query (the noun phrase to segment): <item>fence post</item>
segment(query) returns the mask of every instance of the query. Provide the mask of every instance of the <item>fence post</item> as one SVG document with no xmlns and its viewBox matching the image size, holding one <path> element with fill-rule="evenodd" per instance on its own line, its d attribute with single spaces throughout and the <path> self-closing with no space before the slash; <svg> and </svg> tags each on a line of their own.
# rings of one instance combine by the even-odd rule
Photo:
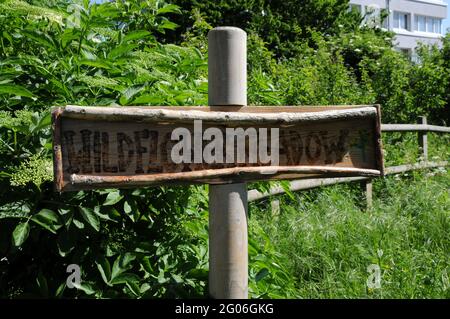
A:
<svg viewBox="0 0 450 319">
<path fill-rule="evenodd" d="M 248 270 L 247 187 L 246 183 L 237 183 L 222 185 L 210 185 L 209 190 L 209 293 L 212 298 L 229 299 L 248 299 Z M 208 49 L 209 53 L 208 64 L 208 104 L 214 108 L 214 106 L 229 106 L 232 112 L 236 106 L 243 106 L 247 104 L 247 84 L 246 55 L 247 51 L 246 34 L 243 30 L 233 27 L 219 27 L 210 31 L 208 35 Z"/>
<path fill-rule="evenodd" d="M 272 199 L 270 203 L 271 205 L 271 211 L 272 217 L 276 217 L 276 216 L 280 215 L 280 201 L 275 199 Z"/>
<path fill-rule="evenodd" d="M 421 150 L 424 161 L 428 161 L 428 145 L 427 132 L 425 131 L 419 131 L 418 134 L 418 140 L 419 146 Z M 426 125 L 427 124 L 427 120 L 426 116 L 420 116 L 418 119 L 418 123 Z"/>
<path fill-rule="evenodd" d="M 368 210 L 372 208 L 373 206 L 373 188 L 372 179 L 368 179 L 364 181 L 363 182 L 364 187 L 366 202 L 366 207 Z"/>
</svg>

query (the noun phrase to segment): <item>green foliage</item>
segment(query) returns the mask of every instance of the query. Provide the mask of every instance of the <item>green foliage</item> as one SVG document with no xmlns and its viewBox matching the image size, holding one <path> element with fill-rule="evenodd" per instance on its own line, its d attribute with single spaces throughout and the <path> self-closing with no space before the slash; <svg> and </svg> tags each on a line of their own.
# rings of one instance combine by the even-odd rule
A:
<svg viewBox="0 0 450 319">
<path fill-rule="evenodd" d="M 450 182 L 448 171 L 441 172 L 408 174 L 404 177 L 391 177 L 375 180 L 374 189 L 375 200 L 373 209 L 367 212 L 362 212 L 360 207 L 361 191 L 357 185 L 338 185 L 297 193 L 294 201 L 287 196 L 281 197 L 281 210 L 278 216 L 271 215 L 269 203 L 252 205 L 250 211 L 258 217 L 254 219 L 257 227 L 262 227 L 283 257 L 284 265 L 290 272 L 295 294 L 291 297 L 299 295 L 303 298 L 449 298 L 449 272 L 448 251 L 450 243 L 448 233 L 449 225 L 450 198 L 447 190 Z M 381 268 L 381 289 L 369 289 L 366 284 L 370 274 L 366 268 L 373 263 Z"/>
<path fill-rule="evenodd" d="M 88 2 L 83 5 L 66 3 L 67 8 L 52 9 L 52 13 L 59 12 L 63 24 L 50 21 L 45 14 L 38 20 L 27 19 L 28 10 L 11 20 L 8 15 L 17 15 L 17 10 L 5 10 L 0 21 L 3 32 L 0 37 L 3 51 L 1 66 L 0 99 L 6 110 L 13 110 L 14 106 L 20 104 L 22 108 L 32 108 L 37 109 L 51 105 L 74 104 L 126 105 L 139 104 L 174 105 L 189 103 L 194 104 L 201 104 L 205 102 L 205 59 L 198 50 L 170 45 L 162 45 L 157 42 L 151 32 L 160 33 L 169 28 L 170 22 L 164 17 L 164 13 L 176 11 L 176 7 L 153 1 L 126 2 L 115 2 L 89 6 Z M 66 18 L 63 9 L 76 12 Z"/>
<path fill-rule="evenodd" d="M 420 46 L 418 54 L 421 62 L 415 66 L 412 71 L 410 84 L 412 88 L 412 94 L 414 98 L 414 104 L 411 110 L 414 113 L 419 113 L 428 114 L 432 122 L 437 122 L 450 123 L 449 105 L 446 98 L 449 91 L 450 81 L 450 64 L 448 59 L 445 55 L 445 48 L 449 46 L 450 38 L 448 35 L 443 42 L 444 47 L 441 51 L 436 47 L 431 48 L 424 46 Z"/>
<path fill-rule="evenodd" d="M 401 165 L 407 163 L 414 163 L 423 160 L 421 153 L 419 150 L 417 133 L 413 132 L 408 132 L 402 133 L 391 133 L 383 135 L 383 148 L 385 159 L 385 165 L 390 166 Z M 450 137 L 446 134 L 432 133 L 428 133 L 428 156 L 430 161 L 448 161 L 450 152 Z"/>
<path fill-rule="evenodd" d="M 0 66 L 0 253 L 4 257 L 0 263 L 0 295 L 6 297 L 31 296 L 62 297 L 154 297 L 204 296 L 207 276 L 207 234 L 206 199 L 203 188 L 157 188 L 128 191 L 108 190 L 59 194 L 53 193 L 51 156 L 50 109 L 53 105 L 75 104 L 90 105 L 131 105 L 142 104 L 169 105 L 206 103 L 206 59 L 198 49 L 158 43 L 154 37 L 176 27 L 166 17 L 167 13 L 178 12 L 178 7 L 158 1 L 119 1 L 98 5 L 87 2 L 62 2 L 49 4 L 8 0 L 1 3 Z M 65 287 L 67 264 L 78 263 L 82 270 L 82 284 L 76 290 Z"/>
<path fill-rule="evenodd" d="M 173 18 L 181 27 L 173 36 L 173 40 L 179 40 L 197 19 L 199 14 L 205 18 L 206 22 L 213 26 L 227 25 L 239 27 L 250 33 L 256 33 L 268 44 L 268 48 L 279 57 L 290 57 L 302 52 L 300 44 L 310 39 L 313 32 L 334 34 L 339 30 L 339 26 L 352 27 L 359 21 L 359 17 L 353 13 L 347 11 L 349 0 L 305 0 L 301 1 L 289 0 L 238 0 L 203 1 L 195 0 L 171 0 L 179 6 L 184 13 Z"/>
</svg>

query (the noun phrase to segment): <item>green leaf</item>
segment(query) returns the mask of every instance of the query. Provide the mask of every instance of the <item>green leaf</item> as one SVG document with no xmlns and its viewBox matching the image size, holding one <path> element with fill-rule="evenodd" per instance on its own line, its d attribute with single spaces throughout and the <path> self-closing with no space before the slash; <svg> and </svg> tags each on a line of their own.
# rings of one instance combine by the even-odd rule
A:
<svg viewBox="0 0 450 319">
<path fill-rule="evenodd" d="M 62 225 L 57 214 L 54 212 L 48 209 L 42 209 L 40 212 L 32 217 L 31 220 L 53 233 L 56 234 L 56 232 Z"/>
<path fill-rule="evenodd" d="M 97 215 L 93 210 L 93 209 L 85 207 L 80 206 L 79 209 L 79 211 L 85 221 L 90 225 L 97 231 L 99 231 L 100 227 L 100 221 Z"/>
<path fill-rule="evenodd" d="M 30 131 L 34 133 L 35 132 L 41 131 L 43 128 L 50 127 L 51 123 L 51 113 L 47 111 L 45 111 L 41 113 L 34 113 L 33 116 L 34 117 L 36 122 L 34 126 L 30 127 Z"/>
<path fill-rule="evenodd" d="M 136 274 L 128 273 L 122 273 L 111 280 L 110 283 L 114 285 L 117 284 L 121 284 L 129 282 L 139 282 L 139 278 Z"/>
<path fill-rule="evenodd" d="M 165 272 L 162 270 L 161 269 L 157 277 L 157 280 L 159 284 L 163 284 L 167 282 L 168 280 L 169 282 L 169 278 L 165 277 Z"/>
<path fill-rule="evenodd" d="M 270 274 L 269 270 L 266 268 L 261 269 L 258 273 L 257 273 L 255 277 L 255 281 L 258 282 Z"/>
<path fill-rule="evenodd" d="M 76 219 L 73 219 L 73 224 L 79 229 L 84 229 L 84 223 Z"/>
<path fill-rule="evenodd" d="M 126 284 L 129 289 L 137 296 L 139 296 L 141 291 L 141 290 L 138 285 L 138 283 L 134 281 L 127 281 Z"/>
<path fill-rule="evenodd" d="M 145 38 L 151 35 L 151 33 L 145 30 L 136 30 L 127 34 L 123 39 L 124 42 L 136 40 Z"/>
<path fill-rule="evenodd" d="M 13 40 L 11 36 L 5 31 L 2 32 L 4 33 L 2 33 L 5 38 L 12 44 L 13 42 Z"/>
<path fill-rule="evenodd" d="M 113 50 L 112 49 L 108 55 L 108 59 L 114 60 L 116 58 L 128 53 L 138 46 L 135 44 L 122 44 L 116 47 Z"/>
<path fill-rule="evenodd" d="M 47 34 L 45 34 L 41 32 L 31 31 L 21 30 L 21 33 L 25 35 L 27 37 L 26 38 L 34 40 L 34 41 L 43 46 L 45 46 L 51 49 L 55 49 L 55 46 L 51 37 Z"/>
<path fill-rule="evenodd" d="M 43 297 L 48 297 L 48 285 L 47 280 L 44 276 L 40 270 L 39 269 L 38 275 L 36 279 L 36 282 L 40 292 Z"/>
<path fill-rule="evenodd" d="M 30 98 L 34 96 L 30 91 L 23 87 L 19 85 L 11 84 L 0 84 L 0 94 L 10 94 L 18 96 L 30 97 Z"/>
<path fill-rule="evenodd" d="M 60 297 L 61 297 L 66 287 L 66 282 L 62 282 L 64 283 L 60 284 L 55 293 L 55 297 L 59 298 Z"/>
<path fill-rule="evenodd" d="M 30 227 L 28 222 L 23 222 L 25 223 L 19 223 L 14 230 L 12 236 L 13 234 L 13 241 L 15 246 L 20 246 L 24 243 L 28 236 L 29 235 Z"/>
<path fill-rule="evenodd" d="M 126 200 L 124 203 L 123 209 L 124 207 L 124 211 L 127 215 L 128 214 L 132 211 L 132 209 L 128 202 Z"/>
<path fill-rule="evenodd" d="M 117 257 L 113 265 L 111 275 L 111 281 L 112 281 L 118 276 L 122 273 L 131 268 L 131 262 L 136 258 L 133 254 L 127 253 L 125 254 Z"/>
<path fill-rule="evenodd" d="M 171 274 L 172 279 L 174 279 L 174 281 L 178 284 L 182 283 L 183 282 L 183 278 L 180 275 L 176 274 Z"/>
<path fill-rule="evenodd" d="M 111 269 L 109 261 L 104 257 L 101 257 L 96 260 L 96 264 L 99 271 L 102 277 L 102 278 L 107 285 L 112 285 L 110 284 L 111 274 Z"/>
<path fill-rule="evenodd" d="M 161 96 L 157 96 L 148 94 L 143 94 L 132 101 L 131 104 L 137 105 L 138 104 L 160 104 L 162 99 Z"/>
<path fill-rule="evenodd" d="M 109 213 L 102 213 L 102 207 L 100 206 L 96 206 L 94 209 L 94 213 L 101 219 L 109 221 L 116 223 L 119 222 L 116 220 L 111 218 Z M 114 209 L 114 208 L 106 207 L 107 211 L 115 210 Z"/>
<path fill-rule="evenodd" d="M 294 200 L 296 199 L 294 194 L 290 189 L 290 185 L 291 187 L 290 181 L 282 180 L 284 181 L 280 181 L 280 184 L 283 189 L 285 192 L 290 198 L 290 199 Z"/>
<path fill-rule="evenodd" d="M 120 265 L 121 263 L 122 267 L 128 267 L 132 261 L 136 259 L 136 256 L 134 254 L 130 253 L 125 253 L 125 254 L 121 256 L 120 261 Z"/>
<path fill-rule="evenodd" d="M 98 68 L 111 69 L 111 67 L 108 63 L 98 60 L 93 61 L 89 60 L 82 60 L 78 62 L 81 65 L 85 65 L 94 67 Z"/>
<path fill-rule="evenodd" d="M 166 13 L 181 13 L 180 7 L 174 4 L 168 4 L 163 7 L 157 10 L 156 15 L 158 15 Z"/>
<path fill-rule="evenodd" d="M 140 293 L 143 294 L 150 289 L 151 289 L 151 288 L 150 284 L 146 283 L 145 283 L 141 285 L 140 289 Z"/>
<path fill-rule="evenodd" d="M 107 206 L 109 205 L 113 205 L 120 201 L 123 197 L 118 191 L 113 191 L 115 192 L 110 192 L 107 197 L 103 205 Z"/>
<path fill-rule="evenodd" d="M 94 53 L 86 50 L 81 50 L 81 53 L 84 59 L 88 60 L 93 61 L 97 60 L 98 58 Z"/>
<path fill-rule="evenodd" d="M 65 48 L 68 44 L 74 40 L 78 40 L 79 38 L 79 37 L 78 33 L 74 32 L 74 29 L 66 29 L 63 34 L 60 35 L 59 38 L 61 42 L 63 48 Z"/>
<path fill-rule="evenodd" d="M 154 271 L 151 265 L 150 259 L 151 258 L 147 256 L 143 258 L 142 259 L 140 263 L 142 267 L 146 272 L 150 274 L 154 273 Z"/>
<path fill-rule="evenodd" d="M 189 276 L 196 279 L 201 280 L 207 280 L 208 276 L 208 271 L 205 269 L 197 268 L 189 271 Z"/>
<path fill-rule="evenodd" d="M 143 87 L 141 86 L 139 87 L 130 87 L 125 90 L 119 101 L 122 105 L 127 104 L 129 100 L 135 96 L 138 93 L 143 90 Z"/>
<path fill-rule="evenodd" d="M 87 283 L 83 282 L 79 284 L 73 283 L 75 284 L 73 284 L 75 288 L 82 291 L 88 295 L 91 295 L 95 293 L 95 291 L 90 283 Z"/>
<path fill-rule="evenodd" d="M 74 231 L 69 231 L 71 230 L 67 231 L 61 231 L 59 235 L 57 241 L 58 253 L 59 251 L 60 256 L 65 257 L 75 248 L 75 237 L 78 234 Z"/>
<path fill-rule="evenodd" d="M 179 25 L 175 23 L 168 20 L 163 20 L 163 22 L 159 25 L 158 26 L 159 31 L 164 33 L 164 29 L 175 30 Z"/>
</svg>

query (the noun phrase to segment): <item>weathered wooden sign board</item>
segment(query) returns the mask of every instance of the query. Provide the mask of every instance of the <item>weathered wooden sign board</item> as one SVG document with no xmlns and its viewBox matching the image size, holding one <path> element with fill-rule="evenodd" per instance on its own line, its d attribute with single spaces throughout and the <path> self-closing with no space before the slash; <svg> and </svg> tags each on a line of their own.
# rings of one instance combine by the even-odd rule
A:
<svg viewBox="0 0 450 319">
<path fill-rule="evenodd" d="M 56 108 L 53 112 L 54 156 L 55 185 L 58 191 L 67 191 L 111 187 L 131 187 L 190 183 L 223 183 L 278 179 L 292 179 L 331 176 L 350 176 L 355 175 L 378 176 L 383 174 L 383 166 L 380 131 L 380 111 L 377 105 L 366 106 L 290 107 L 237 107 L 231 113 L 229 105 L 223 113 L 220 107 L 121 107 L 92 107 L 70 106 Z"/>
</svg>

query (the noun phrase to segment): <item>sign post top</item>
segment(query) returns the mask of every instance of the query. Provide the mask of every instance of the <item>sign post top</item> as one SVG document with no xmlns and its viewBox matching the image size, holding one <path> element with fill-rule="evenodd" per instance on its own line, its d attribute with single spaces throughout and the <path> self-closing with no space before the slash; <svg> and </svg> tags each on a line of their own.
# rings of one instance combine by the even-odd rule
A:
<svg viewBox="0 0 450 319">
<path fill-rule="evenodd" d="M 208 32 L 208 105 L 213 106 L 219 105 L 226 106 L 238 105 L 242 106 L 247 105 L 247 37 L 244 30 L 234 27 L 218 27 Z"/>
</svg>

